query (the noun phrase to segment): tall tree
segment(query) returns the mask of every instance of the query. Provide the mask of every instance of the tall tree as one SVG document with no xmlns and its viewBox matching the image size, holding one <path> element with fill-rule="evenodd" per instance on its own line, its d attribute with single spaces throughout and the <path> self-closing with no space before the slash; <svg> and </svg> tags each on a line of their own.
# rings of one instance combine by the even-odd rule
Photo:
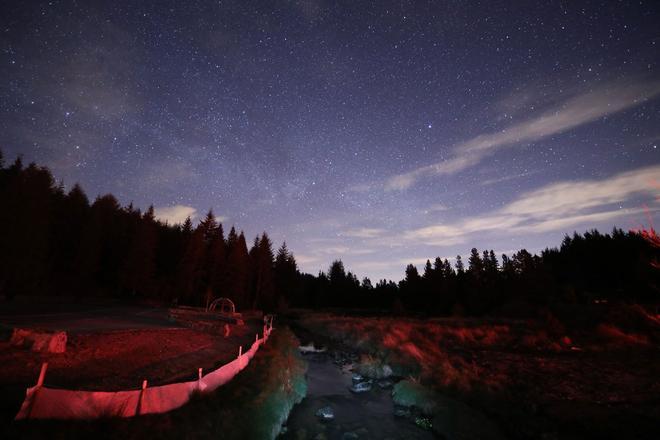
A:
<svg viewBox="0 0 660 440">
<path fill-rule="evenodd" d="M 206 249 L 205 266 L 205 270 L 207 274 L 207 292 L 212 296 L 217 297 L 224 296 L 226 291 L 228 266 L 227 268 L 228 259 L 223 227 L 219 222 L 211 232 L 211 236 Z M 209 301 L 213 298 L 205 298 Z"/>
<path fill-rule="evenodd" d="M 424 268 L 423 276 L 424 280 L 431 281 L 432 277 L 433 277 L 434 271 L 433 267 L 429 259 L 427 259 Z"/>
<path fill-rule="evenodd" d="M 254 308 L 259 307 L 266 311 L 273 311 L 275 307 L 275 303 L 273 271 L 273 262 L 274 258 L 272 248 L 272 244 L 266 232 L 264 232 L 258 242 L 258 247 L 255 253 L 255 260 L 254 264 L 255 276 L 255 286 L 253 305 Z"/>
<path fill-rule="evenodd" d="M 277 308 L 284 308 L 290 304 L 292 298 L 296 293 L 297 289 L 298 271 L 297 265 L 295 259 L 288 249 L 285 241 L 278 250 L 277 254 L 275 258 L 274 268 L 276 299 Z"/>
<path fill-rule="evenodd" d="M 246 241 L 243 232 L 235 238 L 235 229 L 232 227 L 228 237 L 228 244 L 229 252 L 227 268 L 227 294 L 236 304 L 239 309 L 251 307 L 249 295 L 249 269 L 250 265 L 248 251 Z"/>
<path fill-rule="evenodd" d="M 202 305 L 197 294 L 200 289 L 199 283 L 202 270 L 202 265 L 204 253 L 204 231 L 200 228 L 196 228 L 193 232 L 186 244 L 184 253 L 180 261 L 177 271 L 176 283 L 177 287 L 177 298 L 186 303 L 197 305 Z"/>
<path fill-rule="evenodd" d="M 457 255 L 455 265 L 457 274 L 460 275 L 464 274 L 465 271 L 464 266 L 461 255 Z"/>
<path fill-rule="evenodd" d="M 132 296 L 140 295 L 145 296 L 149 295 L 153 286 L 153 277 L 155 270 L 155 253 L 157 238 L 156 224 L 153 206 L 150 206 L 142 217 L 137 216 L 137 223 L 134 227 L 130 247 L 121 274 L 121 280 L 123 288 Z"/>
<path fill-rule="evenodd" d="M 77 278 L 76 295 L 94 294 L 93 289 L 101 289 L 114 294 L 119 282 L 118 278 L 126 249 L 126 232 L 124 222 L 122 218 L 122 210 L 115 196 L 108 194 L 97 198 L 91 206 L 90 213 L 82 232 L 81 239 L 75 262 L 75 272 L 81 275 Z"/>
<path fill-rule="evenodd" d="M 0 223 L 3 232 L 0 238 L 0 248 L 3 255 L 0 270 L 4 271 L 3 275 L 5 287 L 11 296 L 16 293 L 36 293 L 44 282 L 48 274 L 49 231 L 52 218 L 55 187 L 53 177 L 48 169 L 39 167 L 32 163 L 24 169 L 19 157 L 5 175 L 7 187 L 2 193 Z"/>
<path fill-rule="evenodd" d="M 481 258 L 477 249 L 472 247 L 468 263 L 468 271 L 474 276 L 479 276 L 483 272 L 484 266 L 483 260 Z"/>
</svg>

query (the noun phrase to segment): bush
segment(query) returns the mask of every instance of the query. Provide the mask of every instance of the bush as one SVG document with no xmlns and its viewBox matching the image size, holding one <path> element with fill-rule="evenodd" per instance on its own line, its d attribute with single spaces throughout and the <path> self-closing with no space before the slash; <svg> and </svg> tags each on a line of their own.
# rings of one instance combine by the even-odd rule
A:
<svg viewBox="0 0 660 440">
<path fill-rule="evenodd" d="M 417 408 L 425 415 L 432 416 L 436 408 L 436 396 L 434 392 L 424 387 L 418 382 L 414 380 L 403 380 L 395 384 L 392 393 L 392 397 L 395 404 L 400 406 Z"/>
</svg>

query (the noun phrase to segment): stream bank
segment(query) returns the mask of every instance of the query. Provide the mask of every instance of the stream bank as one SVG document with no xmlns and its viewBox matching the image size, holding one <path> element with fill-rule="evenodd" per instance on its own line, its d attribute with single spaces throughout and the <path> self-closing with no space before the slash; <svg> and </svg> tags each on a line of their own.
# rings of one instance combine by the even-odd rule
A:
<svg viewBox="0 0 660 440">
<path fill-rule="evenodd" d="M 326 342 L 326 346 L 315 348 L 320 352 L 314 352 L 310 335 L 299 329 L 294 330 L 308 352 L 302 356 L 308 363 L 306 376 L 307 386 L 307 396 L 293 408 L 279 438 L 284 439 L 344 440 L 363 439 L 416 439 L 423 440 L 436 438 L 429 429 L 430 421 L 410 408 L 395 406 L 392 397 L 392 387 L 401 378 L 391 377 L 376 379 L 363 377 L 353 371 L 357 366 L 358 356 L 350 352 Z"/>
</svg>

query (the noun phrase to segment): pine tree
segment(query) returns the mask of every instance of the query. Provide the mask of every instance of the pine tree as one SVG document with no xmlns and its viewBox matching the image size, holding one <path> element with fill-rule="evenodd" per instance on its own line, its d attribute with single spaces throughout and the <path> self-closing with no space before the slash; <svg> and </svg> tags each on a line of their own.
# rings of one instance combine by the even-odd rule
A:
<svg viewBox="0 0 660 440">
<path fill-rule="evenodd" d="M 53 212 L 54 199 L 53 194 L 56 190 L 53 177 L 48 169 L 39 167 L 32 163 L 23 170 L 22 161 L 18 158 L 5 174 L 8 181 L 0 209 L 0 229 L 1 268 L 7 291 L 11 295 L 18 293 L 34 294 L 38 292 L 40 285 L 48 276 L 49 235 Z"/>
<path fill-rule="evenodd" d="M 444 268 L 444 264 L 441 258 L 440 257 L 436 257 L 433 264 L 433 271 L 435 275 L 435 277 L 438 281 L 443 279 L 445 277 Z"/>
<path fill-rule="evenodd" d="M 464 264 L 463 264 L 461 255 L 457 255 L 455 265 L 457 274 L 459 275 L 463 275 L 465 273 Z"/>
<path fill-rule="evenodd" d="M 184 253 L 178 266 L 176 279 L 177 291 L 177 298 L 180 298 L 184 303 L 197 305 L 201 305 L 196 294 L 200 287 L 199 282 L 202 269 L 202 265 L 204 253 L 204 233 L 202 229 L 196 227 L 186 245 Z"/>
<path fill-rule="evenodd" d="M 233 225 L 227 237 L 227 249 L 229 253 L 232 251 L 233 247 L 237 244 L 238 238 L 238 236 L 234 227 Z"/>
<path fill-rule="evenodd" d="M 272 244 L 265 231 L 258 241 L 258 247 L 255 253 L 255 263 L 254 267 L 255 273 L 255 284 L 253 306 L 255 308 L 259 307 L 265 311 L 271 311 L 275 308 L 273 269 L 273 257 Z"/>
<path fill-rule="evenodd" d="M 137 224 L 134 228 L 133 235 L 129 250 L 123 268 L 121 275 L 121 282 L 124 289 L 133 296 L 139 295 L 146 296 L 150 294 L 153 283 L 153 277 L 155 269 L 155 255 L 157 235 L 156 234 L 156 226 L 153 206 L 150 206 L 145 214 L 140 218 L 138 210 Z"/>
<path fill-rule="evenodd" d="M 211 208 L 207 213 L 205 217 L 200 223 L 198 227 L 202 232 L 204 242 L 208 247 L 214 238 L 216 234 L 216 229 L 218 225 L 212 210 Z"/>
<path fill-rule="evenodd" d="M 181 229 L 184 236 L 184 237 L 189 239 L 192 234 L 193 230 L 192 220 L 191 219 L 189 215 L 185 220 L 183 224 Z"/>
<path fill-rule="evenodd" d="M 103 288 L 113 290 L 118 279 L 122 262 L 120 259 L 126 249 L 125 242 L 125 232 L 123 222 L 119 221 L 120 214 L 122 210 L 115 196 L 108 194 L 98 197 L 92 204 L 88 218 L 81 235 L 81 239 L 74 265 L 74 272 L 78 274 L 76 290 L 76 295 L 94 293 L 92 289 Z"/>
<path fill-rule="evenodd" d="M 443 263 L 442 264 L 442 269 L 443 277 L 448 280 L 451 276 L 455 275 L 455 273 L 448 259 L 444 259 Z"/>
<path fill-rule="evenodd" d="M 280 306 L 285 307 L 291 303 L 291 299 L 294 295 L 297 289 L 296 283 L 298 275 L 297 265 L 293 256 L 289 251 L 285 241 L 279 249 L 275 258 L 274 269 L 276 292 L 276 303 Z"/>
<path fill-rule="evenodd" d="M 78 274 L 74 273 L 74 262 L 81 239 L 81 234 L 89 213 L 89 200 L 80 186 L 76 183 L 68 193 L 57 201 L 50 236 L 50 264 L 52 272 L 53 284 L 63 291 L 71 292 Z"/>
<path fill-rule="evenodd" d="M 234 240 L 235 230 L 232 226 L 228 239 L 228 244 L 229 252 L 227 268 L 227 294 L 235 303 L 239 309 L 250 308 L 249 287 L 249 256 L 245 238 L 243 232 Z"/>
<path fill-rule="evenodd" d="M 482 260 L 477 249 L 472 247 L 468 263 L 468 272 L 472 274 L 477 276 L 483 272 L 484 265 Z"/>
<path fill-rule="evenodd" d="M 335 285 L 336 286 L 341 287 L 345 281 L 346 277 L 346 274 L 343 262 L 340 260 L 336 260 L 332 262 L 330 267 L 328 271 L 328 277 L 331 285 Z"/>
<path fill-rule="evenodd" d="M 405 278 L 406 282 L 410 283 L 414 283 L 418 281 L 419 281 L 420 278 L 419 273 L 416 267 L 412 264 L 408 264 L 406 267 L 405 272 Z"/>
<path fill-rule="evenodd" d="M 211 297 L 219 297 L 223 296 L 226 289 L 227 279 L 227 253 L 226 246 L 222 224 L 218 223 L 211 233 L 211 237 L 207 247 L 206 263 L 206 269 L 208 280 L 207 291 Z M 207 298 L 210 303 L 211 298 Z"/>
<path fill-rule="evenodd" d="M 499 263 L 497 259 L 493 250 L 491 249 L 489 252 L 489 268 L 493 273 L 497 273 L 499 269 Z"/>
<path fill-rule="evenodd" d="M 426 263 L 425 263 L 423 275 L 423 279 L 429 281 L 433 278 L 434 270 L 430 260 L 427 259 Z"/>
<path fill-rule="evenodd" d="M 502 254 L 501 259 L 502 257 L 502 271 L 504 275 L 509 277 L 512 276 L 515 272 L 515 271 L 512 260 L 505 254 Z"/>
<path fill-rule="evenodd" d="M 364 277 L 361 283 L 361 286 L 363 290 L 370 291 L 374 289 L 374 288 L 371 281 L 368 277 Z"/>
</svg>

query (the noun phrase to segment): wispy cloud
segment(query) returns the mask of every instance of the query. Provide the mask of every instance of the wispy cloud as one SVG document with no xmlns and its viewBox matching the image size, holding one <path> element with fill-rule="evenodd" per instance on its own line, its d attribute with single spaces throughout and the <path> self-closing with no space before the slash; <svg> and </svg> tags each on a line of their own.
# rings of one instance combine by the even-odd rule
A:
<svg viewBox="0 0 660 440">
<path fill-rule="evenodd" d="M 155 208 L 155 215 L 156 219 L 171 224 L 175 224 L 184 222 L 187 217 L 194 219 L 197 215 L 197 210 L 191 206 L 179 205 L 175 205 L 173 206 L 165 207 L 161 207 Z"/>
<path fill-rule="evenodd" d="M 492 185 L 498 183 L 518 179 L 536 174 L 538 174 L 540 170 L 535 170 L 533 171 L 526 171 L 522 173 L 510 175 L 505 175 L 500 177 L 484 180 L 479 183 L 482 186 Z"/>
<path fill-rule="evenodd" d="M 506 231 L 510 233 L 536 233 L 567 229 L 582 224 L 592 224 L 642 212 L 642 209 L 623 209 L 622 204 L 636 196 L 646 195 L 652 197 L 657 191 L 654 184 L 660 177 L 660 166 L 653 166 L 622 173 L 606 179 L 560 182 L 523 194 L 516 200 L 495 211 L 477 217 L 448 224 L 436 224 L 406 232 L 404 238 L 423 241 L 430 244 L 449 245 L 465 242 L 469 235 L 476 232 L 493 231 Z M 657 206 L 649 209 L 657 210 Z"/>
<path fill-rule="evenodd" d="M 161 160 L 150 162 L 139 175 L 137 184 L 144 188 L 153 189 L 178 189 L 184 183 L 193 181 L 199 179 L 199 174 L 190 162 L 185 160 L 172 158 L 163 158 Z"/>
<path fill-rule="evenodd" d="M 337 245 L 333 246 L 320 247 L 317 251 L 317 253 L 325 255 L 331 255 L 340 258 L 347 255 L 364 255 L 373 253 L 376 250 L 369 248 L 362 247 L 358 248 L 353 246 L 343 245 Z"/>
<path fill-rule="evenodd" d="M 497 132 L 482 134 L 452 147 L 452 155 L 447 160 L 418 168 L 409 172 L 394 176 L 385 182 L 386 190 L 403 190 L 408 188 L 420 179 L 429 176 L 454 174 L 476 165 L 498 150 L 526 142 L 533 142 L 548 136 L 555 135 L 640 104 L 660 94 L 660 82 L 638 81 L 634 83 L 611 83 L 589 92 L 573 97 L 535 117 Z"/>
<path fill-rule="evenodd" d="M 398 260 L 398 264 L 403 265 L 405 265 L 412 264 L 416 266 L 425 265 L 427 260 L 433 263 L 435 257 L 431 258 L 428 258 L 421 257 L 417 258 L 403 258 Z"/>
<path fill-rule="evenodd" d="M 296 254 L 295 257 L 297 263 L 299 264 L 303 264 L 305 265 L 319 262 L 319 257 L 309 255 L 301 254 Z"/>
<path fill-rule="evenodd" d="M 379 228 L 358 228 L 356 229 L 349 229 L 343 232 L 342 231 L 342 235 L 347 237 L 364 238 L 374 238 L 382 236 L 387 231 Z"/>
<path fill-rule="evenodd" d="M 450 210 L 451 208 L 446 205 L 437 203 L 439 204 L 433 204 L 423 209 L 422 212 L 425 214 L 430 214 L 440 212 L 444 212 Z"/>
</svg>

